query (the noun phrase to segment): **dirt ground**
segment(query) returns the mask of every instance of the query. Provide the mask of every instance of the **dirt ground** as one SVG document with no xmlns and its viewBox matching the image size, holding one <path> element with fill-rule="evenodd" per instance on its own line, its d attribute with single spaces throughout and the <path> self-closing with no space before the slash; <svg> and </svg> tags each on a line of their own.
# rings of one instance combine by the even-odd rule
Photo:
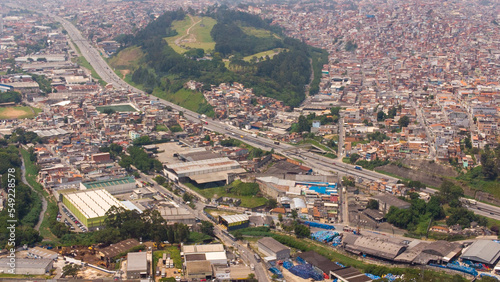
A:
<svg viewBox="0 0 500 282">
<path fill-rule="evenodd" d="M 90 280 L 100 279 L 108 277 L 113 277 L 113 274 L 109 274 L 87 266 L 82 270 L 80 271 L 78 275 L 79 277 L 83 277 L 85 279 L 92 279 Z"/>
<path fill-rule="evenodd" d="M 122 75 L 123 80 L 126 76 L 126 75 L 130 73 L 130 70 L 128 69 L 123 69 L 125 70 L 120 70 L 121 75 L 122 73 Z"/>
<path fill-rule="evenodd" d="M 377 168 L 377 170 L 388 172 L 397 175 L 401 177 L 419 181 L 429 186 L 439 187 L 443 181 L 443 176 L 450 177 L 455 177 L 459 175 L 454 168 L 440 164 L 436 163 L 432 163 L 428 161 L 410 160 L 400 160 L 406 167 L 399 167 L 393 164 L 382 166 Z"/>
<path fill-rule="evenodd" d="M 0 117 L 3 119 L 12 119 L 17 118 L 31 114 L 31 112 L 28 112 L 24 110 L 18 109 L 11 107 L 5 107 L 7 108 L 2 108 L 0 112 Z"/>
</svg>

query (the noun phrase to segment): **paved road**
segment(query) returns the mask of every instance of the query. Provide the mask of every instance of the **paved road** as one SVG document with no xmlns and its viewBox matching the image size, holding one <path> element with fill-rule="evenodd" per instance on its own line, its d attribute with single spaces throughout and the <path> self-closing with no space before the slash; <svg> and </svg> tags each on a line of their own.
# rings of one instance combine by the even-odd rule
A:
<svg viewBox="0 0 500 282">
<path fill-rule="evenodd" d="M 223 233 L 223 231 L 218 225 L 214 224 L 214 233 L 217 238 L 222 241 L 225 245 L 234 246 L 240 253 L 242 259 L 249 265 L 254 263 L 255 269 L 255 274 L 258 281 L 270 281 L 268 277 L 267 273 L 263 265 L 257 262 L 252 251 L 248 249 L 245 245 L 238 241 L 234 241 Z M 146 181 L 154 184 L 154 188 L 163 194 L 164 194 L 178 205 L 186 209 L 201 220 L 205 220 L 211 222 L 211 220 L 205 215 L 203 211 L 205 204 L 198 200 L 195 204 L 195 208 L 193 209 L 189 206 L 185 204 L 181 196 L 176 195 L 164 187 L 157 184 L 152 179 L 152 177 L 141 172 L 140 173 L 141 178 Z M 177 184 L 173 184 L 174 186 Z"/>
<path fill-rule="evenodd" d="M 206 129 L 232 136 L 233 138 L 241 140 L 251 145 L 262 149 L 269 150 L 274 149 L 275 152 L 282 153 L 291 157 L 299 158 L 307 165 L 319 172 L 328 173 L 337 173 L 341 175 L 353 176 L 358 180 L 367 180 L 371 181 L 383 178 L 396 183 L 399 179 L 368 170 L 356 170 L 353 165 L 344 164 L 339 160 L 335 160 L 309 152 L 301 152 L 300 148 L 297 152 L 286 152 L 294 146 L 288 144 L 278 143 L 270 139 L 259 137 L 253 137 L 251 133 L 232 126 L 228 125 L 221 121 L 207 118 L 208 125 L 204 125 Z M 81 51 L 83 56 L 87 59 L 104 81 L 113 84 L 115 88 L 139 92 L 144 94 L 144 92 L 129 85 L 113 72 L 95 48 L 91 46 L 88 42 L 72 24 L 66 20 L 56 16 L 54 18 L 61 23 Z M 500 219 L 500 208 L 495 206 L 483 204 L 478 208 L 480 209 L 469 207 L 469 209 L 491 218 Z M 200 121 L 199 114 L 162 99 L 157 100 L 179 111 L 183 111 L 184 117 L 191 121 Z M 492 211 L 484 211 L 487 209 Z"/>
<path fill-rule="evenodd" d="M 38 222 L 34 228 L 34 229 L 39 231 L 40 226 L 44 218 L 44 215 L 47 209 L 47 202 L 43 194 L 34 189 L 27 181 L 25 176 L 26 174 L 26 172 L 24 158 L 21 158 L 22 162 L 21 168 L 22 174 L 22 181 L 31 188 L 33 192 L 38 194 L 42 201 L 42 209 L 39 215 L 39 217 Z"/>
</svg>

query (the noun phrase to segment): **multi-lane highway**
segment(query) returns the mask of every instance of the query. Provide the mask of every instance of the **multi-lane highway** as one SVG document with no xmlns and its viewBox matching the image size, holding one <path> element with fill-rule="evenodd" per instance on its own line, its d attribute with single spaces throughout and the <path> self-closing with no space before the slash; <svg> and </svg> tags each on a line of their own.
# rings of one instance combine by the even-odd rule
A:
<svg viewBox="0 0 500 282">
<path fill-rule="evenodd" d="M 337 173 L 341 176 L 346 175 L 355 177 L 358 180 L 367 180 L 371 181 L 383 178 L 393 182 L 398 182 L 397 178 L 392 177 L 368 170 L 356 170 L 353 165 L 344 164 L 339 158 L 335 160 L 309 152 L 303 151 L 299 149 L 291 150 L 294 146 L 288 144 L 276 143 L 272 140 L 261 137 L 254 137 L 251 133 L 232 126 L 228 125 L 221 121 L 207 118 L 206 129 L 232 136 L 233 138 L 241 140 L 253 146 L 268 150 L 274 149 L 274 151 L 300 160 L 307 165 L 319 172 L 328 173 L 332 172 Z M 81 34 L 76 27 L 66 20 L 56 16 L 52 17 L 61 23 L 68 33 L 71 38 L 79 48 L 83 55 L 103 80 L 114 85 L 115 88 L 139 92 L 144 94 L 144 92 L 131 86 L 124 81 L 117 75 L 112 70 L 100 55 L 100 54 Z M 492 218 L 500 220 L 500 208 L 495 206 L 480 203 L 476 206 L 470 204 L 468 208 L 477 213 Z M 158 100 L 178 111 L 183 111 L 185 118 L 192 121 L 199 121 L 199 114 L 162 99 Z M 431 192 L 436 190 L 428 189 Z"/>
</svg>

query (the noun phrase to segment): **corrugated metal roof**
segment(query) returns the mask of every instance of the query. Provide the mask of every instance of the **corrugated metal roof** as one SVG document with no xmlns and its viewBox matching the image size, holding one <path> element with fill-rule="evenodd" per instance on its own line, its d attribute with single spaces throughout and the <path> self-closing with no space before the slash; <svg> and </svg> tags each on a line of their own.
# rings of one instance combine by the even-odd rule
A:
<svg viewBox="0 0 500 282">
<path fill-rule="evenodd" d="M 236 215 L 221 215 L 221 219 L 222 217 L 228 224 L 235 223 L 239 222 L 248 221 L 249 219 L 248 215 L 244 214 L 238 214 Z"/>
<path fill-rule="evenodd" d="M 478 240 L 468 247 L 463 254 L 461 258 L 484 263 L 489 264 L 493 264 L 497 261 L 500 256 L 500 244 L 489 240 Z"/>
</svg>

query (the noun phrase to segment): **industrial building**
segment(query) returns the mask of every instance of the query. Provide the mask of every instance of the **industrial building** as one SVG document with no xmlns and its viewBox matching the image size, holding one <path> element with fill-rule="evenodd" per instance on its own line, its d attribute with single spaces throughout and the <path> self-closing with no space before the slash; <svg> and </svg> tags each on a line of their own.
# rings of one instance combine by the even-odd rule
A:
<svg viewBox="0 0 500 282">
<path fill-rule="evenodd" d="M 463 253 L 461 257 L 462 260 L 467 260 L 471 261 L 475 263 L 483 263 L 489 265 L 494 265 L 498 260 L 500 256 L 500 244 L 489 240 L 478 240 L 471 244 Z"/>
<path fill-rule="evenodd" d="M 57 260 L 58 256 L 58 253 L 39 247 L 36 247 L 29 249 L 27 255 L 29 258 L 42 259 L 48 259 Z"/>
<path fill-rule="evenodd" d="M 223 244 L 210 244 L 208 245 L 183 245 L 182 248 L 182 253 L 181 253 L 184 257 L 184 262 L 194 262 L 209 261 L 213 265 L 227 265 L 228 260 Z"/>
<path fill-rule="evenodd" d="M 400 209 L 406 209 L 410 208 L 411 204 L 394 196 L 387 194 L 381 194 L 373 197 L 379 204 L 379 210 L 385 214 L 388 212 L 390 207 L 392 206 L 396 207 Z"/>
<path fill-rule="evenodd" d="M 254 273 L 248 266 L 240 265 L 232 265 L 231 267 L 223 266 L 218 266 L 214 267 L 214 275 L 218 282 L 219 281 L 244 281 L 248 278 L 249 274 Z"/>
<path fill-rule="evenodd" d="M 388 260 L 393 260 L 399 255 L 403 253 L 406 249 L 406 245 L 395 243 L 397 242 L 392 242 L 385 238 L 381 239 L 376 237 L 371 237 L 349 234 L 344 236 L 342 244 L 345 250 L 358 255 L 365 254 L 370 256 Z"/>
<path fill-rule="evenodd" d="M 194 261 L 190 262 L 186 262 L 186 277 L 191 280 L 199 279 L 200 280 L 204 279 L 208 280 L 212 280 L 213 274 L 212 267 L 209 261 Z"/>
<path fill-rule="evenodd" d="M 199 184 L 204 184 L 214 182 L 219 182 L 224 181 L 227 185 L 228 181 L 228 174 L 241 173 L 247 172 L 242 168 L 241 168 L 239 163 L 226 157 L 221 158 L 216 158 L 197 161 L 176 163 L 174 164 L 165 164 L 164 174 L 170 179 L 174 181 L 185 181 L 189 179 Z"/>
<path fill-rule="evenodd" d="M 440 241 L 430 242 L 432 243 L 415 241 L 410 243 L 406 251 L 396 257 L 395 261 L 399 262 L 417 264 L 426 265 L 432 262 L 436 263 L 449 262 L 460 255 L 462 248 L 461 244 L 454 242 L 449 242 L 441 240 Z"/>
<path fill-rule="evenodd" d="M 105 180 L 89 182 L 84 182 L 80 183 L 80 190 L 91 189 L 100 189 L 100 188 L 104 189 L 113 195 L 118 194 L 129 193 L 133 192 L 136 188 L 135 178 L 129 176 L 125 177 Z"/>
<path fill-rule="evenodd" d="M 16 258 L 15 263 L 15 274 L 30 275 L 43 275 L 49 272 L 53 267 L 54 260 L 50 259 L 36 259 Z M 10 258 L 0 258 L 0 273 L 8 273 L 11 271 L 10 262 Z"/>
<path fill-rule="evenodd" d="M 313 251 L 309 251 L 301 253 L 296 256 L 306 263 L 310 264 L 314 267 L 320 270 L 324 273 L 328 275 L 331 271 L 335 271 L 341 269 L 342 267 L 325 257 Z"/>
<path fill-rule="evenodd" d="M 93 189 L 84 191 L 70 192 L 66 193 L 62 192 L 62 202 L 79 220 L 82 224 L 88 227 L 89 229 L 102 226 L 106 217 L 106 213 L 112 206 L 125 208 L 125 206 L 107 191 L 104 189 Z"/>
<path fill-rule="evenodd" d="M 249 219 L 248 215 L 244 214 L 240 214 L 238 215 L 220 215 L 219 218 L 219 224 L 223 225 L 226 229 L 226 230 L 230 231 L 239 229 L 249 227 Z"/>
<path fill-rule="evenodd" d="M 265 237 L 257 241 L 259 252 L 263 253 L 268 257 L 264 259 L 268 261 L 279 260 L 286 260 L 290 258 L 290 249 L 271 237 Z"/>
<path fill-rule="evenodd" d="M 127 239 L 111 245 L 107 247 L 102 249 L 96 254 L 99 259 L 104 260 L 111 259 L 119 254 L 130 250 L 135 247 L 140 245 L 140 242 L 135 239 Z"/>
<path fill-rule="evenodd" d="M 127 269 L 126 273 L 127 279 L 134 279 L 147 278 L 148 276 L 148 271 L 149 267 L 148 266 L 147 253 L 145 252 L 132 252 L 127 254 Z"/>
<path fill-rule="evenodd" d="M 333 271 L 330 272 L 330 279 L 338 279 L 338 281 L 347 282 L 365 282 L 374 281 L 371 279 L 363 273 L 356 269 L 351 267 L 346 267 L 341 269 Z"/>
<path fill-rule="evenodd" d="M 181 223 L 185 224 L 189 226 L 192 226 L 196 224 L 196 216 L 187 210 L 187 209 L 180 207 L 171 206 L 159 205 L 157 210 L 164 219 L 169 223 Z"/>
</svg>

